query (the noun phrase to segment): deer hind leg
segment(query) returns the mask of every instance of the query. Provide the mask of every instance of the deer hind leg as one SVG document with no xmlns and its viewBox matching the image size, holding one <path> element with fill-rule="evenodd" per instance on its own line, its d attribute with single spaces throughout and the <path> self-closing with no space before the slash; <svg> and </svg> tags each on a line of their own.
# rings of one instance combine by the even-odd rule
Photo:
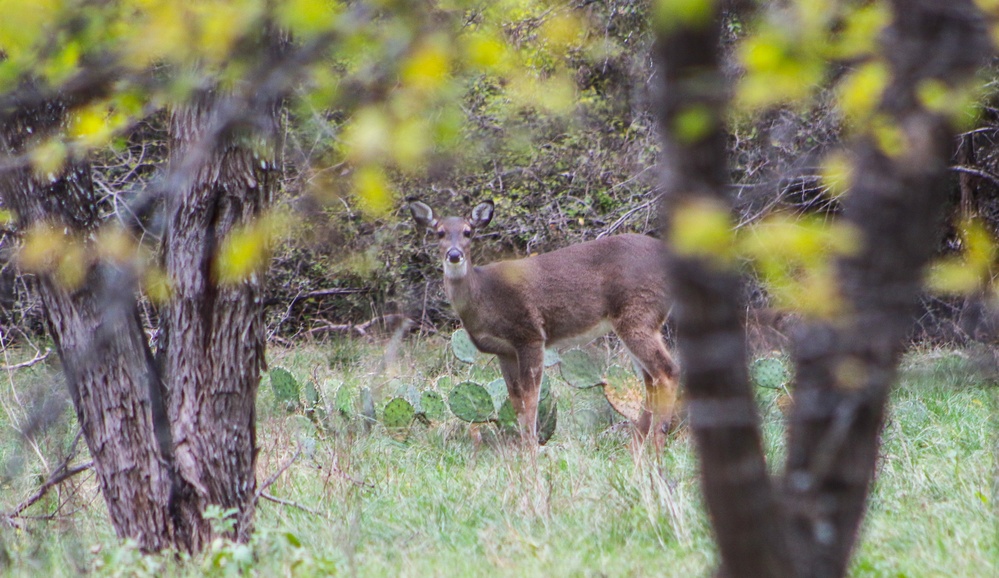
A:
<svg viewBox="0 0 999 578">
<path fill-rule="evenodd" d="M 530 447 L 537 446 L 537 422 L 540 385 L 543 373 L 543 358 L 544 352 L 542 343 L 518 349 L 516 357 L 500 357 L 500 367 L 507 385 L 510 400 L 517 417 L 522 441 Z"/>
<path fill-rule="evenodd" d="M 646 406 L 641 417 L 635 427 L 637 441 L 642 442 L 651 434 L 657 451 L 661 451 L 664 447 L 666 435 L 676 414 L 678 395 L 678 368 L 668 351 L 658 326 L 626 326 L 622 322 L 615 331 L 641 368 L 646 390 Z"/>
</svg>

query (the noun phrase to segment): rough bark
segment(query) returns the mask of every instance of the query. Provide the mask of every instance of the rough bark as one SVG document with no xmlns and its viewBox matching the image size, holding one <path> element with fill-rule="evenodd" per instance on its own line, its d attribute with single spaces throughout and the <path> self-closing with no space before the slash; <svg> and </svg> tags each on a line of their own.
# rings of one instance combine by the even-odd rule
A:
<svg viewBox="0 0 999 578">
<path fill-rule="evenodd" d="M 784 497 L 790 517 L 789 535 L 799 576 L 832 577 L 844 575 L 855 542 L 877 461 L 886 402 L 915 317 L 925 267 L 939 244 L 948 200 L 948 167 L 957 133 L 947 117 L 922 107 L 916 92 L 926 80 L 938 80 L 953 86 L 970 79 L 990 52 L 987 27 L 971 0 L 942 3 L 931 0 L 896 0 L 891 3 L 895 17 L 882 43 L 893 76 L 879 108 L 905 135 L 904 152 L 890 157 L 868 138 L 854 143 L 855 179 L 843 204 L 845 219 L 855 227 L 862 242 L 858 253 L 840 261 L 838 276 L 846 304 L 845 315 L 834 324 L 816 323 L 805 326 L 794 341 L 797 367 L 796 410 L 792 413 Z"/>
<path fill-rule="evenodd" d="M 253 148 L 237 142 L 230 130 L 227 137 L 234 146 L 219 147 L 198 162 L 198 167 L 187 186 L 172 197 L 168 208 L 168 232 L 164 247 L 164 263 L 171 282 L 172 297 L 161 318 L 165 328 L 163 364 L 164 377 L 170 385 L 168 411 L 173 430 L 177 467 L 186 487 L 179 511 L 184 524 L 193 528 L 189 549 L 197 550 L 210 538 L 210 529 L 202 520 L 201 514 L 209 504 L 238 510 L 234 539 L 247 540 L 252 526 L 256 485 L 255 474 L 256 450 L 254 405 L 264 358 L 262 279 L 258 273 L 237 284 L 221 284 L 215 273 L 215 259 L 220 242 L 237 226 L 250 224 L 270 202 L 270 159 L 259 159 Z M 189 105 L 173 111 L 170 122 L 171 149 L 183 159 L 216 129 L 219 98 L 208 92 Z M 257 114 L 269 114 L 270 127 L 275 124 L 274 108 Z"/>
<path fill-rule="evenodd" d="M 915 94 L 921 83 L 931 78 L 953 85 L 970 77 L 989 49 L 985 26 L 971 0 L 940 3 L 933 0 L 892 1 L 895 17 L 882 44 L 893 76 L 879 110 L 905 134 L 903 153 L 887 156 L 870 138 L 853 144 L 854 182 L 844 204 L 844 218 L 859 230 L 861 249 L 837 265 L 845 307 L 836 323 L 809 323 L 795 336 L 796 394 L 790 425 L 787 471 L 778 484 L 767 475 L 747 375 L 738 276 L 709 257 L 673 252 L 670 263 L 680 355 L 690 407 L 691 425 L 701 459 L 702 485 L 720 549 L 722 576 L 844 576 L 865 508 L 877 458 L 886 401 L 913 318 L 924 268 L 935 247 L 946 196 L 946 167 L 955 130 L 944 116 L 925 110 Z M 668 218 L 689 203 L 708 200 L 718 207 L 732 208 L 724 193 L 726 163 L 722 125 L 725 90 L 718 52 L 720 18 L 709 24 L 662 31 L 655 54 L 662 91 L 658 113 L 664 145 L 664 212 Z M 712 111 L 715 129 L 695 140 L 675 133 L 676 119 L 692 106 Z"/>
<path fill-rule="evenodd" d="M 171 509 L 172 471 L 163 453 L 169 442 L 162 400 L 162 387 L 134 304 L 135 274 L 104 262 L 90 269 L 81 288 L 69 289 L 45 272 L 38 276 L 38 288 L 51 334 L 65 370 L 66 378 L 78 419 L 94 461 L 94 468 L 114 527 L 119 536 L 134 538 L 143 549 L 157 550 L 169 545 L 174 537 Z M 87 163 L 71 165 L 57 175 L 38 177 L 30 167 L 16 167 L 0 172 L 0 191 L 5 205 L 15 211 L 20 227 L 49 224 L 83 240 L 97 225 L 97 205 Z M 36 106 L 11 119 L 0 130 L 2 153 L 11 159 L 23 154 L 31 138 L 57 128 L 66 115 L 62 103 L 50 101 Z"/>
</svg>

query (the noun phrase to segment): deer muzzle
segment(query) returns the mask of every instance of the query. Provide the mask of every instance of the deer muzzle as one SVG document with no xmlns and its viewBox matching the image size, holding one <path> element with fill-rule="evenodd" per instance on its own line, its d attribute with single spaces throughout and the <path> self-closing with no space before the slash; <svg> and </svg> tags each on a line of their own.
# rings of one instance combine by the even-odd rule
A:
<svg viewBox="0 0 999 578">
<path fill-rule="evenodd" d="M 457 264 L 461 263 L 464 259 L 464 255 L 462 251 L 456 248 L 452 248 L 447 251 L 446 256 L 447 261 L 453 264 Z"/>
</svg>

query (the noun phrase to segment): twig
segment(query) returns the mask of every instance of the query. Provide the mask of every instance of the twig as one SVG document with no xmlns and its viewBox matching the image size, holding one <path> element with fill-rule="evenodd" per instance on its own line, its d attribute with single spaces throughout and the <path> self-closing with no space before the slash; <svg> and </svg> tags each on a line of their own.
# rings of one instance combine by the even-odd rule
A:
<svg viewBox="0 0 999 578">
<path fill-rule="evenodd" d="M 254 497 L 254 503 L 258 502 L 260 497 L 263 495 L 267 488 L 274 484 L 277 480 L 298 458 L 302 452 L 302 446 L 300 443 L 294 455 L 281 467 L 264 482 L 258 489 Z"/>
<path fill-rule="evenodd" d="M 78 474 L 90 470 L 93 466 L 93 462 L 91 461 L 69 468 L 67 462 L 64 462 L 50 474 L 49 478 L 41 485 L 35 493 L 16 507 L 11 513 L 0 516 L 0 520 L 5 521 L 8 525 L 15 526 L 14 519 L 21 517 L 22 512 L 40 500 L 47 493 L 49 489 Z"/>
<path fill-rule="evenodd" d="M 370 292 L 369 288 L 334 288 L 332 289 L 317 290 L 296 295 L 289 303 L 289 307 L 303 300 L 311 298 L 357 294 L 361 294 Z M 267 299 L 265 305 L 272 305 L 282 301 L 278 298 Z"/>
<path fill-rule="evenodd" d="M 11 365 L 0 366 L 0 371 L 12 371 L 32 366 L 44 360 L 51 354 L 51 348 L 46 348 L 45 352 L 37 354 L 34 358 L 28 361 Z"/>
<path fill-rule="evenodd" d="M 989 181 L 994 185 L 999 186 L 999 176 L 991 172 L 964 165 L 956 165 L 950 167 L 950 170 L 957 172 L 964 173 L 980 177 Z"/>
<path fill-rule="evenodd" d="M 321 518 L 326 518 L 326 516 L 320 512 L 309 508 L 297 502 L 292 501 L 279 498 L 266 492 L 259 492 L 258 496 L 271 501 L 275 503 L 299 509 L 306 512 Z"/>
</svg>

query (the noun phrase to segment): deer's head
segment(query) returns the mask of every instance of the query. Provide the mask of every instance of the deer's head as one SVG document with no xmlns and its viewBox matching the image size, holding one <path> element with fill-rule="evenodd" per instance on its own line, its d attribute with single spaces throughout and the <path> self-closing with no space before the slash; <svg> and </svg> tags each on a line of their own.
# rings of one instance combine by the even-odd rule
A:
<svg viewBox="0 0 999 578">
<path fill-rule="evenodd" d="M 467 273 L 469 249 L 476 230 L 485 226 L 490 222 L 494 211 L 493 201 L 486 201 L 473 208 L 470 218 L 454 217 L 436 218 L 431 207 L 419 201 L 412 201 L 409 206 L 412 215 L 417 224 L 430 230 L 437 235 L 439 252 L 444 266 L 445 276 L 452 278 L 462 277 Z"/>
</svg>

